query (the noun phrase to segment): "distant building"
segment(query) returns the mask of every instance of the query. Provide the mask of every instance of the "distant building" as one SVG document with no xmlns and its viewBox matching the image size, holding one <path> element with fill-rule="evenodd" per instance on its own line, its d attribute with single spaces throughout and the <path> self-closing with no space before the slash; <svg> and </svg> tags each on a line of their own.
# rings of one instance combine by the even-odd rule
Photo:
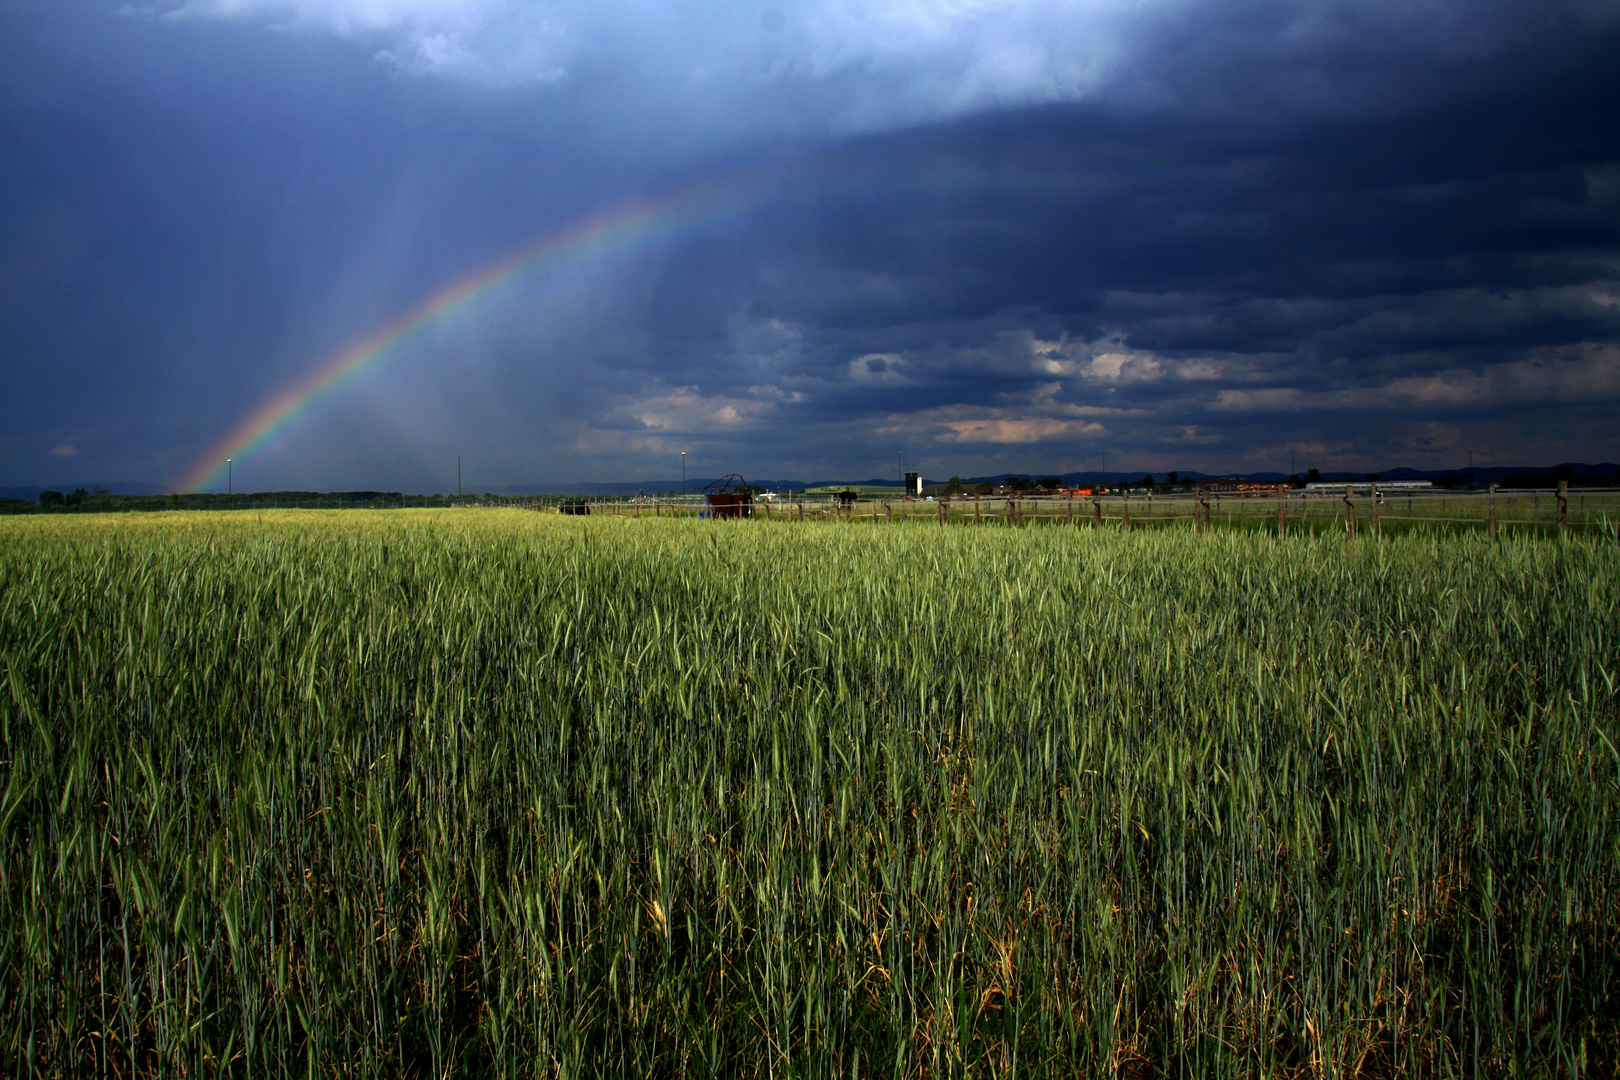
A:
<svg viewBox="0 0 1620 1080">
<path fill-rule="evenodd" d="M 1222 494 L 1236 493 L 1258 487 L 1248 480 L 1236 478 L 1213 478 L 1196 482 L 1194 486 L 1197 491 Z M 1274 492 L 1276 485 L 1267 485 L 1267 489 Z"/>
<path fill-rule="evenodd" d="M 1433 490 L 1433 482 L 1426 480 L 1395 481 L 1313 482 L 1305 485 L 1306 493 L 1314 494 L 1342 495 L 1347 487 L 1357 494 L 1370 494 L 1374 485 L 1383 494 Z"/>
<path fill-rule="evenodd" d="M 995 493 L 995 485 L 988 483 L 971 483 L 961 482 L 956 484 L 942 483 L 923 486 L 918 493 L 924 496 L 957 498 L 990 495 Z"/>
</svg>

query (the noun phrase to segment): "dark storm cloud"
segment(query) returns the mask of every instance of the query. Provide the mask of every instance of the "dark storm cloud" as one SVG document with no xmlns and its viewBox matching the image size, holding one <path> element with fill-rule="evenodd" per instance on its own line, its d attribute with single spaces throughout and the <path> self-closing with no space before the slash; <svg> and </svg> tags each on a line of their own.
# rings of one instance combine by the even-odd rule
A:
<svg viewBox="0 0 1620 1080">
<path fill-rule="evenodd" d="M 1527 77 L 1522 54 L 1472 64 L 1448 90 L 1395 115 L 1221 119 L 1194 123 L 1177 113 L 1140 115 L 1107 105 L 1039 108 L 945 124 L 845 146 L 820 173 L 812 195 L 762 225 L 737 288 L 753 287 L 799 336 L 783 374 L 834 414 L 887 418 L 891 438 L 952 408 L 965 416 L 977 405 L 1007 433 L 1067 452 L 1077 428 L 1064 417 L 1105 416 L 1106 436 L 1156 458 L 1176 454 L 1176 432 L 1203 457 L 1226 427 L 1225 453 L 1289 442 L 1359 458 L 1413 453 L 1408 431 L 1479 419 L 1505 453 L 1517 437 L 1555 452 L 1560 438 L 1587 439 L 1593 457 L 1614 451 L 1605 430 L 1620 384 L 1613 344 L 1620 335 L 1620 168 L 1616 168 L 1620 80 L 1606 60 L 1620 42 L 1601 35 L 1534 52 L 1545 77 Z M 693 293 L 717 291 L 714 277 L 671 267 L 663 310 L 722 312 Z M 1515 420 L 1515 405 L 1562 401 L 1564 420 L 1549 428 L 1542 412 Z M 869 353 L 883 355 L 881 379 L 856 362 Z M 1273 417 L 1270 432 L 1234 415 Z"/>
<path fill-rule="evenodd" d="M 1145 468 L 1274 467 L 1293 448 L 1321 466 L 1451 463 L 1462 446 L 1540 457 L 1603 459 L 1620 453 L 1610 418 L 1620 393 L 1620 8 L 1613 4 L 946 3 L 867 11 L 816 2 L 751 11 L 731 5 L 520 5 L 492 0 L 199 0 L 183 5 L 12 8 L 0 96 L 6 390 L 5 472 L 22 484 L 96 458 L 170 475 L 265 396 L 420 299 L 537 236 L 707 175 L 772 176 L 701 226 L 556 274 L 531 276 L 401 348 L 388 367 L 320 405 L 262 459 L 282 486 L 408 483 L 433 463 L 475 445 L 492 482 L 656 474 L 676 451 L 771 474 L 883 469 L 896 449 L 943 473 L 1081 467 L 1102 447 Z"/>
</svg>

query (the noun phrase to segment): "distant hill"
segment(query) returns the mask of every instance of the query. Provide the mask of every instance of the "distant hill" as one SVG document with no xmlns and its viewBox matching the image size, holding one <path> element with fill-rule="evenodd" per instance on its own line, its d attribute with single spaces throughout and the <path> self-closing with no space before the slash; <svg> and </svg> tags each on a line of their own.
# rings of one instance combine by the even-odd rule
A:
<svg viewBox="0 0 1620 1080">
<path fill-rule="evenodd" d="M 43 490 L 53 490 L 69 493 L 81 487 L 92 494 L 102 489 L 113 495 L 158 495 L 167 494 L 173 489 L 151 484 L 131 482 L 84 481 L 70 483 L 16 487 L 0 487 L 0 496 L 35 501 Z"/>
<path fill-rule="evenodd" d="M 1486 484 L 1520 476 L 1545 477 L 1549 485 L 1559 470 L 1568 469 L 1570 478 L 1584 479 L 1610 477 L 1620 472 L 1620 466 L 1610 463 L 1563 463 L 1552 466 L 1478 467 L 1472 470 L 1424 470 L 1405 467 L 1376 471 L 1381 478 L 1389 480 L 1412 479 L 1438 481 L 1452 479 L 1459 484 Z M 681 486 L 679 479 L 613 483 L 609 482 L 539 483 L 491 489 L 498 494 L 540 494 L 563 493 L 630 496 L 640 492 L 680 492 Z M 1005 473 L 962 477 L 964 482 L 1006 484 L 1013 476 L 1029 480 L 1056 475 L 1066 485 L 1139 481 L 1147 471 L 1094 470 L 1059 473 Z M 770 490 L 799 490 L 824 487 L 861 486 L 900 488 L 899 482 L 883 478 L 859 479 L 846 478 L 799 480 L 749 478 L 750 484 Z M 1278 471 L 1212 474 L 1196 471 L 1177 470 L 1178 480 L 1233 479 L 1256 483 L 1276 483 L 1288 480 L 1288 474 Z M 1321 473 L 1322 480 L 1329 482 L 1365 479 L 1366 472 L 1334 470 Z M 688 478 L 687 491 L 698 494 L 713 478 Z M 949 476 L 924 476 L 925 484 L 944 483 Z M 1153 473 L 1156 481 L 1164 481 L 1169 472 Z"/>
<path fill-rule="evenodd" d="M 1560 476 L 1579 481 L 1610 480 L 1620 486 L 1620 464 L 1568 462 L 1550 466 L 1503 466 L 1440 470 L 1399 467 L 1375 471 L 1384 480 L 1431 480 L 1451 486 L 1475 486 L 1494 482 L 1527 486 L 1547 486 Z M 578 481 L 572 482 L 540 481 L 468 489 L 465 494 L 530 495 L 569 494 L 608 496 L 681 492 L 683 483 L 678 478 L 619 482 Z M 91 494 L 103 489 L 113 495 L 132 496 L 166 495 L 173 489 L 147 483 L 102 481 L 0 488 L 0 497 L 36 501 L 42 489 L 69 492 L 81 487 Z M 1066 485 L 1140 481 L 1146 470 L 1096 470 L 1059 473 L 1005 473 L 962 477 L 963 482 L 1005 484 L 1014 477 L 1030 480 L 1056 475 Z M 766 490 L 781 491 L 844 486 L 899 489 L 899 482 L 885 478 L 749 479 L 749 484 Z M 1216 474 L 1177 470 L 1178 480 L 1230 479 L 1258 483 L 1275 483 L 1287 480 L 1287 474 L 1276 471 Z M 400 497 L 395 493 L 351 492 L 347 493 L 286 492 L 260 494 L 264 497 L 330 498 L 375 496 Z M 1331 469 L 1320 474 L 1325 482 L 1363 480 L 1369 473 Z M 688 477 L 686 492 L 698 495 L 715 477 Z M 945 483 L 949 476 L 925 475 L 925 484 Z M 408 497 L 418 497 L 433 489 L 424 487 L 421 492 L 406 492 Z M 1168 472 L 1153 472 L 1156 482 L 1166 480 Z"/>
</svg>

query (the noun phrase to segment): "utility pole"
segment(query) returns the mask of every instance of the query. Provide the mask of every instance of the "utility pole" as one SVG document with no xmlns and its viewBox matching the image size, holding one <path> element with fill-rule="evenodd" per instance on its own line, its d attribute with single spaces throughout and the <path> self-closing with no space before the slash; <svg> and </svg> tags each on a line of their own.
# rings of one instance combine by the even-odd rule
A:
<svg viewBox="0 0 1620 1080">
<path fill-rule="evenodd" d="M 458 498 L 462 493 L 462 481 L 461 456 L 457 455 L 457 462 L 458 486 Z"/>
</svg>

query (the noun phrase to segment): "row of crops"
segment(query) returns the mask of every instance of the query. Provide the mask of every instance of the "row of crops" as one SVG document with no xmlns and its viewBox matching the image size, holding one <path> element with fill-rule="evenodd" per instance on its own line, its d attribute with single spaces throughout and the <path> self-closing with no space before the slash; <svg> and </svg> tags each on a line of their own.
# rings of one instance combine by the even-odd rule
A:
<svg viewBox="0 0 1620 1080">
<path fill-rule="evenodd" d="M 756 522 L 398 510 L 5 520 L 0 532 L 0 1057 L 18 1076 L 1108 1076 L 1605 1075 L 1620 1058 L 1620 545 L 1570 538 L 1269 536 L 1233 530 L 760 528 Z"/>
</svg>

